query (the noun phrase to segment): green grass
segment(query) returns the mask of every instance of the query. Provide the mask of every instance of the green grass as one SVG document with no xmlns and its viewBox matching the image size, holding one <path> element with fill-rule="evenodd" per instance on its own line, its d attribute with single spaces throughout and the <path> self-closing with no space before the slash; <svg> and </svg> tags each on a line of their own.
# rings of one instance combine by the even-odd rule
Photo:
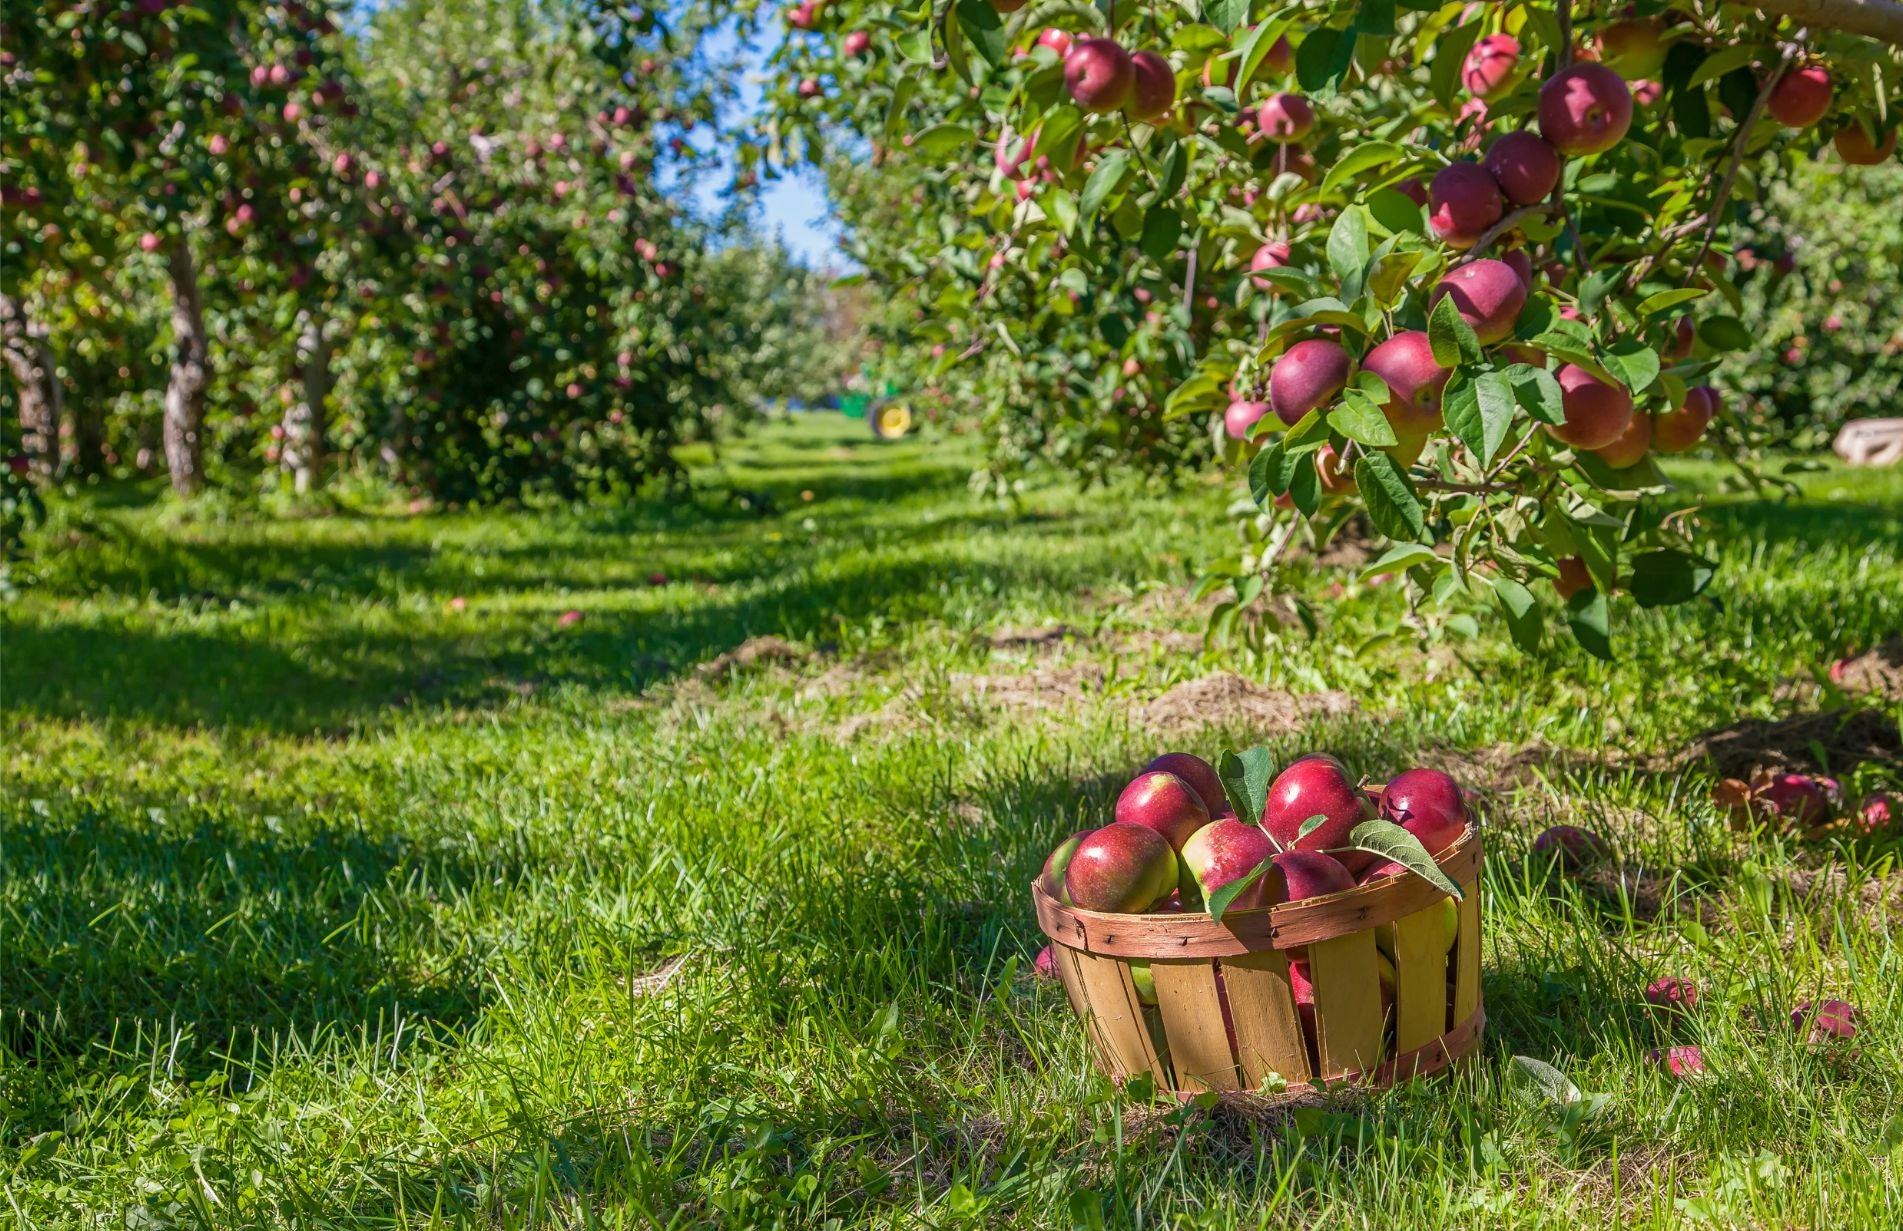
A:
<svg viewBox="0 0 1903 1231">
<path fill-rule="evenodd" d="M 1890 1149 L 1903 1132 L 1903 963 L 1895 944 L 1894 843 L 1806 845 L 1733 833 L 1707 804 L 1708 779 L 1665 766 L 1699 730 L 1819 704 L 1821 664 L 1903 630 L 1903 480 L 1894 474 L 1819 472 L 1790 503 L 1712 496 L 1726 562 L 1709 602 L 1658 613 L 1618 608 L 1619 662 L 1601 665 L 1566 643 L 1521 657 L 1488 618 L 1471 639 L 1415 637 L 1399 590 L 1319 568 L 1303 582 L 1321 625 L 1267 624 L 1257 648 L 1197 648 L 1184 591 L 1200 565 L 1233 545 L 1223 488 L 1030 489 L 1015 510 L 971 494 L 955 443 L 874 446 L 833 419 L 776 427 L 700 471 L 708 495 L 614 510 L 204 521 L 105 493 L 58 503 L 31 578 L 4 611 L 5 786 L 0 893 L 0 1208 L 21 1226 L 1094 1226 L 1896 1226 L 1903 1199 Z M 1372 775 L 1419 760 L 1457 763 L 1486 790 L 1486 1040 L 1481 1061 L 1452 1079 L 1272 1113 L 1132 1104 L 1095 1075 L 1061 992 L 1026 975 L 1038 939 L 1025 887 L 1055 837 L 1102 816 L 1124 777 L 1168 741 L 1207 752 L 1257 735 L 1225 714 L 1189 737 L 1145 729 L 1145 703 L 1175 683 L 1225 669 L 1288 691 L 1345 690 L 1356 713 L 1274 736 L 1277 753 L 1325 746 Z M 1548 880 L 1523 859 L 1533 833 L 1561 820 L 1601 828 L 1648 889 L 1635 898 Z M 1806 1049 L 1783 1020 L 1794 1001 L 1843 994 L 1864 1012 L 1855 1055 Z M 1591 1119 L 1521 1100 L 1509 1079 L 1516 1053 L 1551 1060 L 1605 1104 Z M 1674 1030 L 1643 1013 L 1637 991 L 1660 972 L 1697 976 L 1705 1006 Z M 1646 1053 L 1673 1038 L 1703 1045 L 1714 1075 L 1681 1085 L 1650 1069 Z M 794 642 L 802 659 L 708 673 L 709 661 L 768 633 Z M 1074 689 L 1064 707 L 1018 705 L 997 689 L 1026 677 Z M 992 633 L 1063 623 L 1074 635 L 1052 647 L 994 647 Z M 768 497 L 765 515 L 717 495 L 730 486 Z M 1689 465 L 1687 486 L 1715 494 L 1718 472 Z M 1834 766 L 1860 786 L 1898 769 Z M 1495 753 L 1534 746 L 1511 773 Z"/>
</svg>

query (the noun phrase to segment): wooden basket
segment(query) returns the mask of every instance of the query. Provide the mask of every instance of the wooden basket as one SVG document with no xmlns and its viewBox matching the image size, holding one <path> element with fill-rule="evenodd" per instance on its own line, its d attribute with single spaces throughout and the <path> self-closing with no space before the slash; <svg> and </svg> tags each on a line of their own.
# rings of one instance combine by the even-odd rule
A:
<svg viewBox="0 0 1903 1231">
<path fill-rule="evenodd" d="M 1218 923 L 1205 913 L 1111 914 L 1066 907 L 1033 884 L 1037 916 L 1074 1009 L 1087 1024 L 1101 1069 L 1118 1081 L 1143 1073 L 1177 1094 L 1260 1090 L 1268 1074 L 1279 1074 L 1294 1089 L 1316 1081 L 1354 1081 L 1378 1087 L 1443 1070 L 1478 1047 L 1485 1021 L 1480 982 L 1480 837 L 1471 825 L 1459 841 L 1438 858 L 1442 868 L 1462 889 L 1456 940 L 1443 966 L 1434 959 L 1445 918 L 1434 918 L 1446 896 L 1419 875 L 1401 875 L 1343 892 L 1265 909 L 1229 913 Z M 1306 946 L 1313 990 L 1316 1048 L 1309 1049 L 1290 983 L 1287 951 Z M 1374 929 L 1394 923 L 1395 1002 L 1391 1016 L 1383 1017 Z M 1130 970 L 1132 959 L 1150 963 L 1157 1003 L 1153 1009 L 1140 1003 Z"/>
</svg>

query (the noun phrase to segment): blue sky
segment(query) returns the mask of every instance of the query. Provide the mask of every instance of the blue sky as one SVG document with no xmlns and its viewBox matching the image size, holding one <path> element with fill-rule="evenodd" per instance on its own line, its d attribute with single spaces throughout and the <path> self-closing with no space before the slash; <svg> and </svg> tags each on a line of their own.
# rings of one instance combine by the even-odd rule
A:
<svg viewBox="0 0 1903 1231">
<path fill-rule="evenodd" d="M 837 248 L 838 231 L 818 175 L 808 173 L 763 183 L 761 196 L 762 226 L 769 234 L 778 233 L 792 252 L 813 266 L 843 266 L 849 264 Z M 746 112 L 760 107 L 762 65 L 772 46 L 765 41 L 781 37 L 784 28 L 769 20 L 763 33 L 744 48 L 745 66 L 741 82 L 739 108 Z M 711 213 L 722 206 L 716 194 L 728 179 L 724 176 L 705 179 L 699 189 L 700 204 Z M 716 57 L 725 56 L 738 45 L 737 35 L 725 30 L 710 40 L 709 52 Z"/>
</svg>

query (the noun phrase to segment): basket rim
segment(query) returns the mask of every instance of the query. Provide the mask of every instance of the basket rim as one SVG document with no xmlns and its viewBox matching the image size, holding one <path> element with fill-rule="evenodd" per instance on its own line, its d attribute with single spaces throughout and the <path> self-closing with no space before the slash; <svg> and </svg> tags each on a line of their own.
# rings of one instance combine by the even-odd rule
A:
<svg viewBox="0 0 1903 1231">
<path fill-rule="evenodd" d="M 1449 896 L 1420 876 L 1405 875 L 1327 895 L 1269 907 L 1229 913 L 1218 923 L 1205 912 L 1130 914 L 1091 911 L 1065 905 L 1050 896 L 1035 878 L 1031 887 L 1039 927 L 1052 942 L 1094 955 L 1155 960 L 1239 957 L 1271 950 L 1286 950 L 1387 924 L 1431 906 Z M 1436 859 L 1440 867 L 1455 883 L 1470 887 L 1476 884 L 1483 850 L 1478 827 L 1470 822 L 1460 838 Z"/>
</svg>

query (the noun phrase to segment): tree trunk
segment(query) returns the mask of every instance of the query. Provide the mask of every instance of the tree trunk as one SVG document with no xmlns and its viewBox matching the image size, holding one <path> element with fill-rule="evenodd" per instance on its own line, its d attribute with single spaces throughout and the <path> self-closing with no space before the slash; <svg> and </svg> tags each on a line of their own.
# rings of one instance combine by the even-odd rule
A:
<svg viewBox="0 0 1903 1231">
<path fill-rule="evenodd" d="M 292 473 L 295 492 L 305 494 L 322 486 L 322 469 L 326 451 L 327 418 L 326 407 L 331 385 L 331 361 L 332 341 L 321 317 L 306 313 L 297 345 L 297 358 L 302 387 L 302 397 L 285 411 L 282 423 L 284 431 L 283 464 Z"/>
<path fill-rule="evenodd" d="M 173 313 L 174 357 L 164 401 L 163 444 L 173 488 L 182 496 L 191 496 L 203 488 L 202 433 L 205 396 L 211 379 L 211 365 L 196 272 L 187 237 L 181 236 L 171 245 L 168 257 L 174 298 Z"/>
<path fill-rule="evenodd" d="M 10 295 L 0 295 L 0 346 L 13 381 L 20 420 L 22 448 L 36 476 L 49 480 L 59 469 L 59 435 L 64 397 L 45 327 L 31 322 L 21 301 Z"/>
<path fill-rule="evenodd" d="M 73 450 L 72 473 L 82 476 L 95 476 L 105 473 L 105 426 L 101 401 L 95 396 L 83 396 L 75 403 L 73 417 Z"/>
</svg>

